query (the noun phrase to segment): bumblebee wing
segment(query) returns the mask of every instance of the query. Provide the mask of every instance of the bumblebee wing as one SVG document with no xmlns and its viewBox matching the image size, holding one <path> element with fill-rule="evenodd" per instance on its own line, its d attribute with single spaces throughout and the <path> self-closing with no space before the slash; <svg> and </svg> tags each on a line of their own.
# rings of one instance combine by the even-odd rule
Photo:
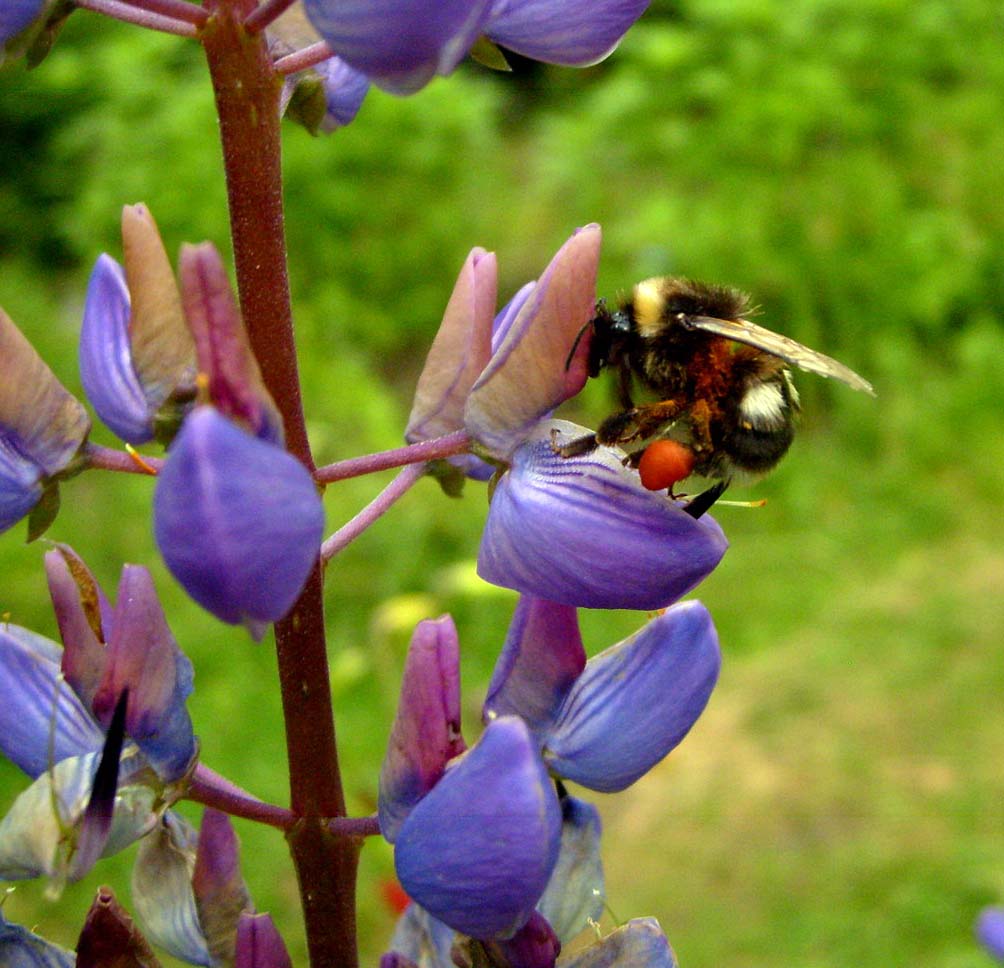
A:
<svg viewBox="0 0 1004 968">
<path fill-rule="evenodd" d="M 807 372 L 838 380 L 852 388 L 875 396 L 875 391 L 870 383 L 846 366 L 826 355 L 813 350 L 785 336 L 776 333 L 744 319 L 730 320 L 701 316 L 687 318 L 685 325 L 689 328 L 697 329 L 755 347 Z"/>
</svg>

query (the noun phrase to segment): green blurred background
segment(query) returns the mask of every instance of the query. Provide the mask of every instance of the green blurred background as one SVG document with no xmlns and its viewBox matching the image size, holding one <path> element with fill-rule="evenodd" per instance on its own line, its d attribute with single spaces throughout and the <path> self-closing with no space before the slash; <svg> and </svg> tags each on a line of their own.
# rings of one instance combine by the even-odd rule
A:
<svg viewBox="0 0 1004 968">
<path fill-rule="evenodd" d="M 698 594 L 713 610 L 725 654 L 721 682 L 704 716 L 679 751 L 624 795 L 601 797 L 611 917 L 658 915 L 685 966 L 987 966 L 971 935 L 979 907 L 1004 898 L 1004 613 L 1004 439 L 1004 272 L 1004 16 L 998 3 L 969 0 L 688 0 L 656 3 L 609 60 L 583 72 L 519 63 L 509 77 L 468 65 L 407 101 L 372 92 L 353 126 L 320 141 L 289 125 L 285 137 L 291 275 L 311 436 L 321 463 L 399 444 L 415 379 L 462 260 L 474 244 L 498 252 L 503 299 L 538 273 L 574 227 L 595 220 L 605 227 L 600 292 L 613 297 L 644 276 L 672 272 L 741 286 L 754 294 L 765 324 L 845 361 L 876 384 L 878 401 L 808 376 L 799 380 L 805 411 L 800 438 L 775 475 L 749 490 L 766 508 L 718 510 L 732 549 Z M 52 56 L 32 74 L 16 66 L 0 75 L 0 301 L 71 389 L 80 391 L 74 348 L 88 272 L 100 250 L 119 255 L 118 208 L 143 199 L 156 215 L 169 248 L 208 237 L 227 250 L 225 203 L 210 92 L 197 46 L 75 14 Z M 486 498 L 477 486 L 455 502 L 425 481 L 328 569 L 327 610 L 333 687 L 351 810 L 370 812 L 408 637 L 416 620 L 450 610 L 462 637 L 468 739 L 476 735 L 480 701 L 515 599 L 478 581 L 473 567 Z M 206 762 L 264 798 L 285 803 L 286 772 L 272 647 L 216 623 L 181 594 L 157 561 L 149 528 L 150 480 L 91 473 L 68 484 L 52 538 L 72 542 L 111 591 L 123 560 L 152 567 L 179 641 L 195 662 L 198 683 L 191 705 Z M 259 907 L 275 912 L 297 964 L 305 964 L 291 865 L 279 835 L 239 821 L 247 877 Z M 36 883 L 20 886 L 4 907 L 6 916 L 71 945 L 96 884 L 110 881 L 128 906 L 129 851 L 53 903 Z M 37 545 L 25 546 L 21 526 L 0 541 L 0 613 L 55 638 Z M 389 847 L 368 842 L 360 888 L 364 964 L 374 965 L 393 919 L 381 891 L 393 868 Z M 332 486 L 325 499 L 329 532 L 356 513 L 391 475 Z M 644 618 L 631 612 L 582 614 L 591 653 L 629 634 Z M 608 387 L 594 386 L 570 410 L 585 423 L 609 410 Z M 0 764 L 0 808 L 7 809 L 25 778 Z"/>
</svg>

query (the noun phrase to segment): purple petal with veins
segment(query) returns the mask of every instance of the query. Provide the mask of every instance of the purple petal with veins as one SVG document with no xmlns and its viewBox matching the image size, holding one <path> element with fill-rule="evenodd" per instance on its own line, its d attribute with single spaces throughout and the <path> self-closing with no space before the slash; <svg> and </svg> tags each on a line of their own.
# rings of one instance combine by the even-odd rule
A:
<svg viewBox="0 0 1004 968">
<path fill-rule="evenodd" d="M 708 611 L 699 601 L 680 603 L 646 624 L 638 633 L 591 659 L 570 693 L 545 741 L 544 758 L 552 772 L 600 792 L 617 792 L 635 782 L 681 742 L 703 711 L 717 682 L 721 661 L 717 636 Z"/>
<path fill-rule="evenodd" d="M 515 451 L 511 469 L 501 477 L 493 494 L 478 559 L 478 574 L 489 582 L 552 601 L 581 607 L 656 610 L 667 606 L 691 590 L 714 569 L 728 546 L 719 526 L 706 515 L 696 521 L 664 493 L 645 490 L 634 471 L 623 467 L 619 453 L 603 446 L 582 457 L 563 458 L 552 447 L 552 429 L 559 446 L 590 431 L 562 421 L 540 424 L 528 440 Z"/>
<path fill-rule="evenodd" d="M 34 779 L 50 767 L 50 731 L 53 742 L 51 754 L 52 762 L 100 750 L 104 741 L 103 733 L 90 713 L 68 685 L 59 680 L 62 651 L 56 643 L 16 625 L 0 624 L 0 693 L 4 698 L 0 705 L 0 751 Z"/>
</svg>

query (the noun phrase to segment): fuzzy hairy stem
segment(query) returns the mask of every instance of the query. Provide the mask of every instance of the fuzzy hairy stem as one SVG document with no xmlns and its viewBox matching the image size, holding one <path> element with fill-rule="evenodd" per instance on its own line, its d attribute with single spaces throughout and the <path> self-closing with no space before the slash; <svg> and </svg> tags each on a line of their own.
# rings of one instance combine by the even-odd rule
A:
<svg viewBox="0 0 1004 968">
<path fill-rule="evenodd" d="M 278 98 L 281 82 L 272 67 L 262 34 L 249 34 L 240 24 L 254 6 L 253 0 L 217 0 L 206 5 L 212 15 L 202 34 L 215 93 L 223 150 L 239 297 L 243 318 L 265 381 L 282 414 L 288 448 L 312 471 L 313 465 L 303 416 L 288 284 L 283 219 Z M 311 968 L 355 968 L 358 964 L 355 916 L 355 883 L 361 839 L 332 837 L 323 818 L 345 817 L 345 805 L 339 769 L 327 663 L 320 566 L 318 562 L 290 614 L 275 626 L 290 775 L 291 809 L 297 820 L 286 832 L 297 873 Z"/>
</svg>

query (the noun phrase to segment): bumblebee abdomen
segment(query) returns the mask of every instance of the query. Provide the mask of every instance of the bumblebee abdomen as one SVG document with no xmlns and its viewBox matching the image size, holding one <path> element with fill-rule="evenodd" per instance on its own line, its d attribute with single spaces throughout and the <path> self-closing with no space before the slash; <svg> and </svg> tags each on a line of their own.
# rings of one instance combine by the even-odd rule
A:
<svg viewBox="0 0 1004 968">
<path fill-rule="evenodd" d="M 753 474 L 765 473 L 774 467 L 788 450 L 794 438 L 795 418 L 798 411 L 798 396 L 787 370 L 782 370 L 772 379 L 761 382 L 756 380 L 745 389 L 729 419 L 724 420 L 721 427 L 721 439 L 715 443 L 738 470 Z"/>
</svg>

